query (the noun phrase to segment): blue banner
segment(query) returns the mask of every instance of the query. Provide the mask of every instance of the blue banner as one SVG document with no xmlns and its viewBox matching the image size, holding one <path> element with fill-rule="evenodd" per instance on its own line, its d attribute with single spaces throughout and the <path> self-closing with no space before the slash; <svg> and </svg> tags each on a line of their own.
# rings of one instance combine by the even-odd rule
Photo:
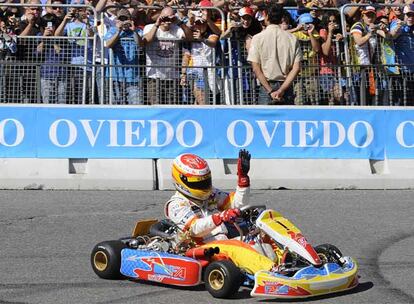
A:
<svg viewBox="0 0 414 304">
<path fill-rule="evenodd" d="M 206 158 L 235 158 L 240 148 L 248 149 L 255 158 L 323 158 L 358 159 L 414 158 L 414 110 L 375 109 L 359 108 L 340 109 L 324 108 L 234 107 L 230 108 L 196 107 L 98 107 L 87 106 L 67 107 L 28 106 L 24 107 L 2 106 L 0 110 L 0 157 L 79 158 L 174 158 L 180 153 L 191 152 Z"/>
</svg>

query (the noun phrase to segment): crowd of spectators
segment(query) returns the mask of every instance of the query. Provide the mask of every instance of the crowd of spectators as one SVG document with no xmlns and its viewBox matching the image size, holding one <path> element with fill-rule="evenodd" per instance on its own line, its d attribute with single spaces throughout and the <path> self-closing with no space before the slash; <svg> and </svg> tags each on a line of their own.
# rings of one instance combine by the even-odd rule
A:
<svg viewBox="0 0 414 304">
<path fill-rule="evenodd" d="M 263 12 L 269 5 L 268 0 L 67 0 L 30 0 L 20 6 L 12 6 L 17 0 L 0 0 L 0 61 L 23 62 L 29 58 L 32 63 L 40 64 L 40 73 L 32 66 L 23 66 L 19 77 L 24 84 L 19 92 L 20 102 L 37 99 L 28 83 L 35 83 L 40 75 L 41 99 L 42 103 L 79 102 L 83 98 L 88 103 L 103 103 L 101 91 L 108 89 L 102 86 L 101 77 L 111 77 L 111 91 L 113 103 L 128 104 L 191 103 L 205 104 L 217 97 L 222 101 L 224 86 L 216 81 L 217 70 L 202 67 L 231 66 L 224 72 L 233 74 L 230 82 L 241 78 L 240 91 L 254 91 L 254 85 L 258 83 L 249 69 L 251 63 L 247 59 L 252 37 L 265 29 Z M 302 68 L 294 84 L 295 104 L 360 104 L 362 97 L 367 104 L 414 105 L 414 72 L 414 5 L 411 0 L 389 0 L 379 3 L 360 0 L 278 0 L 279 4 L 287 8 L 279 25 L 281 29 L 292 33 L 299 41 L 302 48 Z M 15 74 L 16 65 L 1 65 L 0 70 L 0 102 L 11 101 L 13 86 L 10 75 Z M 348 44 L 353 72 L 347 74 L 344 64 L 344 32 L 341 27 L 339 9 L 346 4 L 359 4 L 344 7 L 346 30 L 350 38 Z M 98 69 L 92 76 L 92 66 L 101 63 L 108 64 L 110 52 L 112 68 Z M 18 38 L 40 36 L 44 39 L 29 43 Z M 87 37 L 101 36 L 96 45 L 88 42 Z M 93 6 L 99 15 L 98 21 L 90 9 L 79 5 Z M 182 88 L 189 88 L 191 96 L 182 93 Z M 90 100 L 92 89 L 96 91 L 95 100 Z M 257 103 L 258 89 L 254 97 L 251 103 Z M 243 70 L 230 67 L 244 65 Z M 62 7 L 62 5 L 77 5 L 77 7 Z M 137 66 L 146 66 L 145 71 Z M 64 40 L 58 37 L 70 37 Z"/>
</svg>

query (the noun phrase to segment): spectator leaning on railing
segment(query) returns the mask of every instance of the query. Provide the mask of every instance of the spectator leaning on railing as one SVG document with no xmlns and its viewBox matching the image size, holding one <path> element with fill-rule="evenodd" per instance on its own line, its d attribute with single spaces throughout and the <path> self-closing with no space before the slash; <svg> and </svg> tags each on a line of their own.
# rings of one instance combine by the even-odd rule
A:
<svg viewBox="0 0 414 304">
<path fill-rule="evenodd" d="M 294 104 L 294 96 L 292 87 L 292 83 L 300 71 L 302 56 L 299 43 L 296 37 L 289 33 L 280 29 L 278 25 L 281 21 L 284 11 L 280 5 L 272 4 L 262 11 L 265 19 L 266 29 L 253 37 L 247 60 L 251 62 L 253 70 L 261 84 L 258 100 L 260 104 Z"/>
<path fill-rule="evenodd" d="M 179 69 L 177 69 L 180 61 L 179 54 L 179 41 L 185 39 L 189 40 L 193 39 L 192 32 L 182 21 L 177 19 L 174 11 L 171 7 L 167 7 L 162 10 L 160 15 L 155 23 L 146 25 L 144 29 L 144 39 L 146 46 L 146 60 L 147 90 L 148 104 L 158 104 L 179 103 L 179 98 L 178 94 L 179 90 Z"/>
<path fill-rule="evenodd" d="M 337 14 L 333 13 L 333 12 L 323 18 L 321 25 L 322 27 L 319 32 L 322 42 L 321 49 L 321 53 L 319 57 L 320 73 L 319 83 L 322 93 L 322 103 L 326 103 L 330 105 L 337 105 L 344 102 L 344 100 L 340 101 L 341 98 L 340 93 L 340 80 L 337 79 L 337 71 L 339 63 L 338 56 L 340 52 L 339 46 L 339 42 L 343 40 L 343 36 L 341 32 Z"/>
<path fill-rule="evenodd" d="M 216 85 L 215 80 L 215 69 L 208 69 L 207 67 L 214 67 L 214 49 L 219 39 L 218 35 L 212 32 L 205 17 L 199 12 L 196 11 L 192 13 L 197 16 L 192 21 L 191 29 L 193 32 L 193 37 L 195 41 L 186 43 L 183 52 L 183 65 L 180 84 L 183 86 L 191 85 L 196 104 L 203 105 L 208 102 L 209 90 L 218 92 L 212 88 Z M 199 68 L 191 68 L 191 66 L 196 66 Z M 189 69 L 185 67 L 190 67 Z"/>
<path fill-rule="evenodd" d="M 41 91 L 42 101 L 44 104 L 55 103 L 65 103 L 67 99 L 66 95 L 67 91 L 66 67 L 64 65 L 67 61 L 67 47 L 66 42 L 61 39 L 53 39 L 57 23 L 53 21 L 48 21 L 43 26 L 43 37 L 44 37 L 38 45 L 36 50 L 36 54 L 42 63 L 40 72 L 41 80 Z"/>
<path fill-rule="evenodd" d="M 86 101 L 90 101 L 92 81 L 91 76 L 91 68 L 93 53 L 93 42 L 87 38 L 89 37 L 93 37 L 94 33 L 91 25 L 88 19 L 88 13 L 85 7 L 79 8 L 71 8 L 65 16 L 62 22 L 56 30 L 55 32 L 55 36 L 64 36 L 73 38 L 69 40 L 69 49 L 70 63 L 74 65 L 70 70 L 70 93 L 71 103 L 82 103 L 83 94 L 87 95 Z M 83 92 L 83 81 L 85 68 L 86 70 L 86 76 L 88 81 L 86 87 L 86 92 Z M 75 0 L 72 4 L 84 4 L 82 0 Z M 85 58 L 85 48 L 87 52 L 87 58 Z"/>
<path fill-rule="evenodd" d="M 319 55 L 321 48 L 319 33 L 315 29 L 314 19 L 309 12 L 299 15 L 298 25 L 292 33 L 299 41 L 301 43 L 303 56 L 302 63 L 302 69 L 300 72 L 298 82 L 294 85 L 295 99 L 295 105 L 303 105 L 305 100 L 310 102 L 308 103 L 312 105 L 318 104 L 318 90 L 319 88 L 316 77 L 318 68 L 317 69 Z"/>
<path fill-rule="evenodd" d="M 362 12 L 362 19 L 351 27 L 351 33 L 353 40 L 353 45 L 355 53 L 353 57 L 356 65 L 361 67 L 353 73 L 353 85 L 351 88 L 351 104 L 360 104 L 361 100 L 360 98 L 361 94 L 360 90 L 365 90 L 367 105 L 373 105 L 373 97 L 378 93 L 378 84 L 375 79 L 374 72 L 372 68 L 372 64 L 380 63 L 374 58 L 379 57 L 377 52 L 378 48 L 378 35 L 385 38 L 386 34 L 383 29 L 377 26 L 376 22 L 376 9 L 372 6 L 366 6 Z M 365 83 L 361 81 L 365 78 Z"/>
<path fill-rule="evenodd" d="M 17 51 L 17 40 L 16 36 L 12 30 L 8 25 L 7 21 L 7 17 L 3 17 L 5 18 L 0 18 L 0 61 L 10 61 L 14 59 Z M 7 98 L 9 93 L 8 90 L 10 83 L 11 66 L 7 64 L 2 64 L 0 67 L 0 102 L 8 102 Z"/>
<path fill-rule="evenodd" d="M 113 63 L 116 67 L 112 68 L 112 78 L 114 90 L 114 103 L 119 104 L 143 104 L 142 94 L 140 90 L 140 81 L 139 68 L 137 64 L 139 60 L 140 49 L 144 44 L 142 37 L 142 30 L 135 26 L 130 13 L 127 9 L 122 9 L 118 11 L 117 18 L 116 27 L 111 27 L 104 38 L 106 46 L 112 49 Z"/>
<path fill-rule="evenodd" d="M 402 75 L 405 79 L 405 87 L 402 87 L 402 90 L 399 89 L 396 97 L 397 105 L 403 105 L 405 94 L 406 105 L 414 106 L 414 100 L 413 98 L 414 94 L 414 4 L 409 4 L 404 7 L 403 12 L 404 15 L 403 20 L 395 19 L 390 26 L 390 34 L 394 41 L 397 62 L 401 64 L 400 68 Z"/>
</svg>

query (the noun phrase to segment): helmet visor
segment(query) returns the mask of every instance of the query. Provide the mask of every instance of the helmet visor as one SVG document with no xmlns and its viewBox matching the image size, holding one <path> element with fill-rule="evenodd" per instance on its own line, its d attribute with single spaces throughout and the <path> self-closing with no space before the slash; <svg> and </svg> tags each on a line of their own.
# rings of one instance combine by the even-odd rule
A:
<svg viewBox="0 0 414 304">
<path fill-rule="evenodd" d="M 208 174 L 208 175 L 201 177 L 196 176 L 192 177 L 187 177 L 183 175 L 180 175 L 181 181 L 182 181 L 184 185 L 191 189 L 202 190 L 206 190 L 211 188 L 212 186 L 211 174 Z"/>
</svg>

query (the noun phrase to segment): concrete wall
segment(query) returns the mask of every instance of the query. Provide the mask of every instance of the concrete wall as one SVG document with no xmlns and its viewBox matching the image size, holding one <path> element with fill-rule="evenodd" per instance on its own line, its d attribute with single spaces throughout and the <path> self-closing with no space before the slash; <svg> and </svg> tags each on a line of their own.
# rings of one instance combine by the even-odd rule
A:
<svg viewBox="0 0 414 304">
<path fill-rule="evenodd" d="M 173 189 L 170 170 L 172 159 L 44 159 L 3 158 L 0 161 L 0 189 L 72 189 L 95 190 L 151 190 L 155 189 L 166 190 Z M 386 160 L 382 161 L 327 159 L 276 159 L 272 160 L 252 159 L 250 174 L 252 189 L 279 189 L 283 188 L 292 189 L 414 189 L 414 160 Z M 213 173 L 213 184 L 217 187 L 227 189 L 234 189 L 237 180 L 236 171 L 236 160 L 230 159 L 210 159 L 209 163 Z"/>
<path fill-rule="evenodd" d="M 110 189 L 117 190 L 148 190 L 155 189 L 155 169 L 153 159 L 41 159 L 11 158 L 2 158 L 0 161 L 0 189 L 59 189 L 106 190 Z"/>
</svg>

